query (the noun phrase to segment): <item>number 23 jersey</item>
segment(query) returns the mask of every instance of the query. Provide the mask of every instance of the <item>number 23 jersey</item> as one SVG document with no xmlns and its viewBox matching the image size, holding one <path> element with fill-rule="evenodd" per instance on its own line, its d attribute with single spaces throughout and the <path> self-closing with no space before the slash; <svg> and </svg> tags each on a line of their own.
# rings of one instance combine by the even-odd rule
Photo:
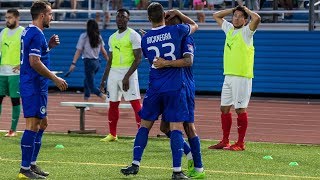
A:
<svg viewBox="0 0 320 180">
<path fill-rule="evenodd" d="M 155 28 L 153 28 L 143 36 L 141 43 L 142 50 L 144 57 L 148 60 L 150 64 L 149 81 L 149 87 L 148 91 L 154 91 L 159 93 L 164 92 L 172 91 L 181 89 L 183 85 L 183 68 L 168 67 L 157 69 L 152 66 L 155 57 L 160 57 L 166 60 L 176 60 L 182 58 L 182 51 L 181 47 L 182 39 L 190 34 L 190 26 L 185 24 L 177 24 L 179 25 L 167 26 L 162 26 Z"/>
</svg>

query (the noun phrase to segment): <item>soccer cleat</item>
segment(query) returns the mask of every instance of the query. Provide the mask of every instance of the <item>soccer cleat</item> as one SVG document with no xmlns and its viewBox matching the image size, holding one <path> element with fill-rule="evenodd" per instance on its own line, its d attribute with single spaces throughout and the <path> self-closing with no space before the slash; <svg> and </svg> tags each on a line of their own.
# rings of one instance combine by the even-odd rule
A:
<svg viewBox="0 0 320 180">
<path fill-rule="evenodd" d="M 238 142 L 228 147 L 223 148 L 224 150 L 237 151 L 241 151 L 245 150 L 245 146 L 244 143 L 240 143 Z"/>
<path fill-rule="evenodd" d="M 173 172 L 172 176 L 172 180 L 188 179 L 189 179 L 182 171 L 180 172 Z"/>
<path fill-rule="evenodd" d="M 18 175 L 18 179 L 46 179 L 46 177 L 39 175 L 33 172 L 29 169 L 30 170 L 20 169 L 20 171 Z"/>
<path fill-rule="evenodd" d="M 31 165 L 31 168 L 30 168 L 32 172 L 33 172 L 39 175 L 47 177 L 45 176 L 49 176 L 49 173 L 42 170 L 39 166 L 35 165 Z"/>
<path fill-rule="evenodd" d="M 17 136 L 16 132 L 12 130 L 9 130 L 8 133 L 5 134 L 5 137 L 13 137 Z"/>
<path fill-rule="evenodd" d="M 222 141 L 224 140 L 220 141 L 219 143 L 208 147 L 208 149 L 223 149 L 229 147 L 230 147 L 230 143 L 227 141 Z"/>
<path fill-rule="evenodd" d="M 102 142 L 108 142 L 117 141 L 118 139 L 118 137 L 116 136 L 110 135 L 112 134 L 108 134 L 106 137 L 100 140 Z"/>
<path fill-rule="evenodd" d="M 127 167 L 121 169 L 121 173 L 127 176 L 130 175 L 135 175 L 137 174 L 139 170 L 139 166 L 134 164 L 131 164 L 131 166 L 127 166 Z"/>
<path fill-rule="evenodd" d="M 193 171 L 194 169 L 194 163 L 193 159 L 191 159 L 187 161 L 188 166 L 187 171 L 188 173 Z"/>
<path fill-rule="evenodd" d="M 199 172 L 194 169 L 190 172 L 187 173 L 189 174 L 187 174 L 189 178 L 194 179 L 205 179 L 205 172 L 204 171 L 200 172 Z"/>
</svg>

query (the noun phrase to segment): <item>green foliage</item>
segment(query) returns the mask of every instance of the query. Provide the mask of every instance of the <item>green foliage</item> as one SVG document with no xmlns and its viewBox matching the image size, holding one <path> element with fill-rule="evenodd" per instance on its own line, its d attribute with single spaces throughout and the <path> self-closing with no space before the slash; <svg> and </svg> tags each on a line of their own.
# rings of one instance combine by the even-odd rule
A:
<svg viewBox="0 0 320 180">
<path fill-rule="evenodd" d="M 120 173 L 120 169 L 131 163 L 132 159 L 132 149 L 133 145 L 132 138 L 120 137 L 118 142 L 105 143 L 99 142 L 102 136 L 69 135 L 55 134 L 45 134 L 43 138 L 43 145 L 38 160 L 38 164 L 45 170 L 50 172 L 49 179 L 88 180 L 111 179 L 170 179 L 171 175 L 171 153 L 168 139 L 164 138 L 150 138 L 142 160 L 139 173 L 135 176 L 126 177 Z M 234 152 L 219 150 L 210 150 L 206 148 L 215 142 L 202 140 L 202 153 L 207 179 L 306 179 L 320 179 L 320 147 L 315 145 L 272 144 L 270 143 L 254 143 L 250 142 L 246 144 L 247 149 L 242 152 Z M 21 153 L 20 148 L 20 137 L 8 138 L 3 137 L 4 133 L 0 133 L 0 171 L 1 175 L 0 179 L 15 179 L 18 173 L 20 166 Z M 187 169 L 187 162 L 185 157 L 183 157 L 183 168 Z M 298 162 L 299 166 L 289 166 L 289 162 Z M 264 159 L 263 156 L 272 156 L 273 159 Z M 63 145 L 65 148 L 55 148 L 58 144 Z"/>
</svg>

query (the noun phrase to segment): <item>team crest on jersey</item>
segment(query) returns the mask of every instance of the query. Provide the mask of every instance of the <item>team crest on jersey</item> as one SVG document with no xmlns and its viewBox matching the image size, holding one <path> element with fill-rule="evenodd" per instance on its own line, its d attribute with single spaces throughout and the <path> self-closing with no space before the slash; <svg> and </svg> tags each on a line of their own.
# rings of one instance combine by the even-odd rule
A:
<svg viewBox="0 0 320 180">
<path fill-rule="evenodd" d="M 187 44 L 188 50 L 192 53 L 194 53 L 194 50 L 193 45 L 189 44 Z"/>
<path fill-rule="evenodd" d="M 43 114 L 47 113 L 46 112 L 46 107 L 44 106 L 43 105 L 40 109 L 40 113 Z"/>
</svg>

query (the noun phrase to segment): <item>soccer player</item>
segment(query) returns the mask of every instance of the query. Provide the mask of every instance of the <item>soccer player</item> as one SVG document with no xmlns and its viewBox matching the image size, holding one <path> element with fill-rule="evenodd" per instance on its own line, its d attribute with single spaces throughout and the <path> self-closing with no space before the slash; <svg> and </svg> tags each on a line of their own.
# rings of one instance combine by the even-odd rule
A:
<svg viewBox="0 0 320 180">
<path fill-rule="evenodd" d="M 124 97 L 125 101 L 129 101 L 135 113 L 135 117 L 138 128 L 140 127 L 141 117 L 137 114 L 141 109 L 140 98 L 141 100 L 137 69 L 141 61 L 141 37 L 136 31 L 128 27 L 127 24 L 129 20 L 130 14 L 127 9 L 120 9 L 117 11 L 116 20 L 118 30 L 109 37 L 109 43 L 110 58 L 106 66 L 105 71 L 100 84 L 100 90 L 104 91 L 106 78 L 108 78 L 107 87 L 107 100 L 110 104 L 108 116 L 109 124 L 109 134 L 104 138 L 99 141 L 105 142 L 118 141 L 117 132 L 117 125 L 119 118 L 119 106 L 122 96 Z"/>
<path fill-rule="evenodd" d="M 183 39 L 182 44 L 182 51 L 184 59 L 172 61 L 170 61 L 160 58 L 152 64 L 158 69 L 169 67 L 183 67 L 184 71 L 184 81 L 186 86 L 187 106 L 188 104 L 189 117 L 183 124 L 190 146 L 188 144 L 185 140 L 184 143 L 184 152 L 187 156 L 188 162 L 188 171 L 187 176 L 192 178 L 201 179 L 205 178 L 205 173 L 203 168 L 202 161 L 200 145 L 200 140 L 196 133 L 196 129 L 194 123 L 194 112 L 195 104 L 194 100 L 195 96 L 195 84 L 192 69 L 194 53 L 195 47 L 193 38 L 190 36 L 188 36 Z M 170 124 L 162 119 L 160 126 L 160 130 L 164 133 L 170 138 L 171 133 L 170 128 Z M 177 16 L 176 16 L 166 21 L 166 25 L 174 25 L 182 23 L 181 19 Z"/>
<path fill-rule="evenodd" d="M 183 123 L 185 131 L 187 135 L 192 140 L 196 135 L 194 124 L 194 106 L 195 86 L 191 67 L 193 63 L 193 55 L 195 47 L 192 36 L 188 36 L 183 39 L 182 43 L 183 55 L 184 59 L 172 61 L 167 61 L 161 58 L 160 58 L 152 63 L 156 68 L 173 67 L 185 67 L 184 74 L 185 72 L 185 82 L 187 87 L 186 91 L 187 101 L 189 113 L 189 119 Z M 200 148 L 200 142 L 199 138 L 195 138 L 199 143 L 197 143 L 196 147 L 200 151 L 195 151 L 192 153 L 189 145 L 185 140 L 183 144 L 184 153 L 187 157 L 188 161 L 188 171 L 187 176 L 196 178 L 200 179 L 205 177 L 205 174 L 203 170 L 201 154 Z M 160 130 L 167 135 L 169 139 L 171 134 L 169 122 L 162 120 L 160 124 Z M 166 25 L 174 25 L 182 23 L 181 19 L 177 16 L 175 16 L 169 20 L 166 20 Z M 140 29 L 140 33 L 145 36 L 146 32 L 144 30 Z M 195 154 L 197 162 L 194 163 L 193 158 L 193 154 Z M 196 164 L 196 170 L 194 164 Z"/>
<path fill-rule="evenodd" d="M 245 150 L 244 140 L 248 124 L 248 116 L 246 110 L 250 99 L 252 88 L 253 69 L 254 59 L 254 55 L 253 36 L 261 20 L 260 16 L 256 13 L 243 6 L 237 6 L 237 7 L 216 12 L 213 16 L 216 21 L 225 33 L 226 37 L 224 51 L 224 73 L 225 77 L 221 94 L 221 119 L 223 134 L 223 139 L 218 144 L 210 146 L 209 149 L 221 149 L 237 151 L 241 151 Z M 230 111 L 232 105 L 233 105 L 238 116 L 237 120 L 238 134 L 238 141 L 234 144 L 230 146 L 229 141 L 229 137 L 232 121 L 232 115 Z M 230 14 L 233 14 L 232 23 L 227 22 L 224 17 Z M 247 24 L 249 14 L 252 21 Z"/>
<path fill-rule="evenodd" d="M 18 122 L 20 115 L 20 105 L 19 82 L 20 56 L 20 50 L 21 42 L 20 44 L 21 34 L 24 29 L 22 26 L 19 26 L 19 11 L 16 9 L 9 9 L 5 15 L 6 23 L 7 28 L 5 28 L 1 31 L 0 38 L 1 59 L 0 66 L 0 114 L 1 114 L 3 98 L 7 95 L 10 96 L 12 104 L 12 118 L 11 127 L 7 134 L 4 135 L 7 137 L 11 137 L 16 136 L 16 130 Z"/>
<path fill-rule="evenodd" d="M 52 12 L 50 3 L 43 1 L 35 1 L 32 5 L 31 9 L 32 23 L 23 31 L 21 39 L 20 86 L 20 90 L 22 101 L 24 116 L 26 119 L 26 128 L 21 139 L 22 160 L 20 171 L 18 175 L 18 179 L 43 179 L 50 174 L 46 172 L 42 171 L 40 167 L 36 164 L 37 157 L 40 151 L 42 135 L 48 124 L 47 111 L 48 81 L 50 78 L 61 91 L 68 89 L 66 81 L 59 77 L 58 77 L 48 69 L 50 61 L 49 56 L 49 51 L 60 43 L 58 35 L 53 35 L 50 39 L 48 44 L 43 33 L 44 28 L 48 28 L 52 19 Z"/>
<path fill-rule="evenodd" d="M 183 38 L 197 30 L 198 26 L 193 20 L 184 15 L 179 10 L 173 10 L 169 11 L 165 14 L 162 5 L 154 2 L 149 5 L 148 10 L 148 17 L 152 24 L 152 29 L 144 35 L 141 42 L 143 54 L 148 60 L 150 64 L 149 86 L 146 94 L 144 98 L 142 110 L 138 113 L 142 119 L 141 126 L 137 133 L 133 149 L 133 161 L 131 165 L 121 169 L 121 171 L 124 175 L 137 174 L 139 170 L 140 161 L 144 150 L 147 144 L 148 136 L 150 129 L 161 114 L 163 120 L 170 122 L 170 128 L 171 132 L 170 139 L 173 163 L 173 170 L 172 179 L 187 179 L 188 177 L 182 172 L 181 163 L 183 144 L 184 140 L 183 139 L 181 130 L 183 121 L 187 119 L 189 114 L 186 104 L 186 91 L 183 79 L 183 68 L 174 68 L 174 67 L 158 69 L 152 63 L 161 57 L 170 60 L 175 60 L 182 59 L 181 42 Z M 179 16 L 183 22 L 188 24 L 181 24 L 173 26 L 165 26 L 165 15 L 170 19 L 175 16 Z"/>
</svg>

